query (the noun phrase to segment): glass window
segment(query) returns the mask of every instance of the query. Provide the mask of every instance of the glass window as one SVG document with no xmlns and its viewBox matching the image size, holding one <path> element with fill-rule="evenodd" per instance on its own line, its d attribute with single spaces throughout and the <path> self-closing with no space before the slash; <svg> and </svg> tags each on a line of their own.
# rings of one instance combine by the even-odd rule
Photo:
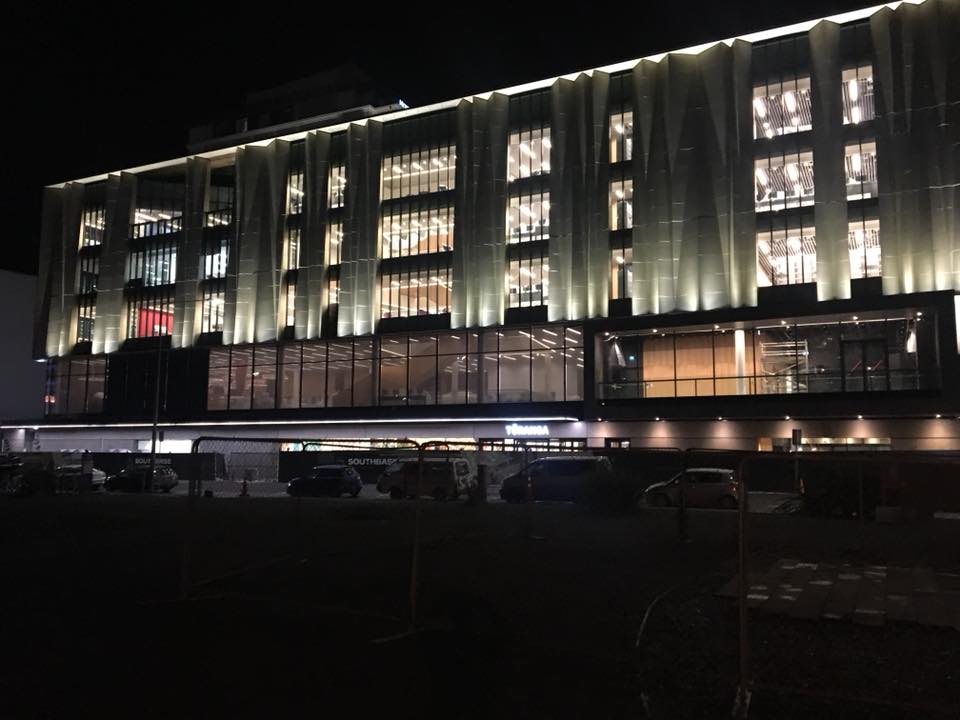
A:
<svg viewBox="0 0 960 720">
<path fill-rule="evenodd" d="M 339 301 L 339 281 L 338 277 L 329 277 L 327 283 L 327 305 L 338 305 Z"/>
<path fill-rule="evenodd" d="M 127 259 L 126 281 L 141 281 L 144 286 L 154 286 L 170 284 L 176 281 L 177 246 L 174 242 L 148 246 L 143 249 L 130 252 Z"/>
<path fill-rule="evenodd" d="M 873 140 L 847 145 L 845 151 L 845 162 L 847 197 L 848 201 L 873 198 L 878 196 L 876 157 L 876 145 Z"/>
<path fill-rule="evenodd" d="M 128 337 L 134 338 L 162 336 L 172 334 L 174 316 L 172 300 L 152 300 L 148 299 L 141 302 L 132 302 L 128 304 Z"/>
<path fill-rule="evenodd" d="M 295 322 L 296 300 L 297 284 L 295 278 L 288 278 L 286 281 L 285 297 L 284 295 L 285 323 L 285 327 L 295 327 Z"/>
<path fill-rule="evenodd" d="M 299 226 L 286 227 L 285 238 L 285 251 L 284 255 L 285 261 L 285 270 L 291 270 L 297 269 L 300 265 L 300 249 L 301 231 Z"/>
<path fill-rule="evenodd" d="M 229 406 L 230 410 L 245 409 L 250 409 L 251 405 L 252 381 L 252 365 L 253 353 L 251 347 L 239 348 L 234 347 L 231 351 Z"/>
<path fill-rule="evenodd" d="M 301 350 L 300 343 L 283 346 L 280 355 L 281 363 L 279 367 L 279 391 L 280 395 L 278 406 L 282 408 L 296 408 L 300 406 L 300 384 Z"/>
<path fill-rule="evenodd" d="M 802 77 L 755 87 L 753 104 L 754 138 L 766 138 L 811 130 L 812 126 L 810 83 L 810 77 Z"/>
<path fill-rule="evenodd" d="M 384 270 L 380 280 L 380 288 L 381 318 L 404 317 L 441 314 L 449 312 L 450 293 L 450 271 L 449 266 L 434 268 L 419 268 L 408 270 Z"/>
<path fill-rule="evenodd" d="M 82 213 L 79 246 L 82 247 L 98 246 L 103 243 L 105 224 L 105 206 L 99 205 L 84 206 Z"/>
<path fill-rule="evenodd" d="M 550 173 L 550 158 L 551 144 L 549 127 L 541 127 L 532 129 L 512 132 L 509 137 L 508 148 L 508 181 Z"/>
<path fill-rule="evenodd" d="M 302 213 L 304 199 L 303 182 L 303 169 L 294 169 L 289 172 L 287 190 L 287 214 L 295 215 Z"/>
<path fill-rule="evenodd" d="M 332 221 L 327 224 L 326 233 L 326 249 L 325 256 L 327 265 L 339 265 L 341 261 L 341 251 L 343 240 L 342 222 L 338 221 Z"/>
<path fill-rule="evenodd" d="M 219 332 L 223 330 L 224 303 L 224 293 L 222 288 L 214 287 L 205 287 L 201 289 L 202 296 L 201 323 L 201 333 L 215 332 Z"/>
<path fill-rule="evenodd" d="M 414 195 L 452 190 L 455 185 L 456 158 L 454 145 L 449 144 L 395 153 L 384 158 L 382 165 L 382 200 L 389 200 Z"/>
<path fill-rule="evenodd" d="M 610 230 L 619 230 L 633 228 L 633 183 L 632 179 L 611 182 L 609 195 L 610 217 Z"/>
<path fill-rule="evenodd" d="M 508 306 L 511 308 L 540 306 L 546 304 L 548 299 L 549 273 L 549 263 L 544 251 L 530 253 L 526 253 L 522 256 L 509 259 L 508 265 Z"/>
<path fill-rule="evenodd" d="M 328 209 L 344 208 L 346 187 L 347 181 L 344 162 L 331 162 L 328 178 Z"/>
<path fill-rule="evenodd" d="M 271 345 L 257 346 L 254 353 L 254 364 L 252 373 L 253 407 L 257 409 L 271 409 L 276 407 L 277 357 L 276 347 Z"/>
<path fill-rule="evenodd" d="M 610 299 L 622 299 L 632 297 L 633 274 L 632 269 L 632 245 L 625 245 L 621 247 L 615 247 L 611 249 L 611 262 Z"/>
<path fill-rule="evenodd" d="M 759 286 L 783 285 L 816 282 L 816 240 L 813 226 L 805 227 L 799 226 L 758 231 L 757 240 L 758 275 L 757 280 Z"/>
<path fill-rule="evenodd" d="M 95 298 L 86 297 L 80 299 L 78 310 L 77 342 L 88 342 L 92 340 L 96 316 L 96 305 Z"/>
<path fill-rule="evenodd" d="M 213 238 L 208 242 L 207 238 L 204 239 L 203 262 L 203 274 L 202 279 L 216 279 L 225 277 L 227 266 L 229 242 L 227 236 L 222 236 L 218 238 Z"/>
<path fill-rule="evenodd" d="M 814 203 L 814 173 L 812 151 L 802 152 L 756 158 L 755 163 L 755 199 L 757 212 L 776 211 L 794 207 L 809 206 Z"/>
<path fill-rule="evenodd" d="M 326 344 L 321 342 L 304 342 L 302 346 L 302 357 L 303 361 L 301 385 L 301 407 L 321 407 L 325 406 L 326 384 Z"/>
<path fill-rule="evenodd" d="M 207 410 L 226 410 L 228 406 L 227 395 L 228 390 L 230 353 L 229 349 L 211 349 L 208 358 L 208 377 Z"/>
<path fill-rule="evenodd" d="M 507 210 L 506 223 L 507 242 L 513 244 L 531 241 L 549 239 L 549 213 L 550 209 L 549 192 L 541 192 L 510 197 Z"/>
<path fill-rule="evenodd" d="M 633 115 L 631 110 L 612 114 L 610 118 L 609 136 L 610 146 L 610 163 L 632 160 L 633 150 Z"/>
<path fill-rule="evenodd" d="M 446 252 L 453 249 L 454 220 L 454 210 L 451 206 L 420 208 L 405 206 L 386 206 L 382 212 L 381 223 L 382 257 L 388 259 L 429 253 Z"/>
<path fill-rule="evenodd" d="M 881 257 L 881 249 L 879 237 L 879 220 L 874 218 L 853 221 L 849 223 L 848 243 L 850 258 L 850 270 L 852 279 L 882 276 Z"/>
<path fill-rule="evenodd" d="M 871 64 L 844 70 L 842 76 L 843 124 L 857 124 L 874 119 L 875 114 L 873 88 L 873 73 Z"/>
</svg>

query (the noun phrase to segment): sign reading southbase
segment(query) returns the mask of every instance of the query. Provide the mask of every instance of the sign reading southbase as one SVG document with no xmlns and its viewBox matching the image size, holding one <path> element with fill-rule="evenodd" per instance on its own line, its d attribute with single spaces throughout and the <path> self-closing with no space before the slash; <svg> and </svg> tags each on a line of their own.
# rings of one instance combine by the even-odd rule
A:
<svg viewBox="0 0 960 720">
<path fill-rule="evenodd" d="M 549 436 L 549 427 L 544 424 L 524 424 L 512 423 L 505 426 L 505 432 L 507 436 L 518 437 L 545 437 Z"/>
</svg>

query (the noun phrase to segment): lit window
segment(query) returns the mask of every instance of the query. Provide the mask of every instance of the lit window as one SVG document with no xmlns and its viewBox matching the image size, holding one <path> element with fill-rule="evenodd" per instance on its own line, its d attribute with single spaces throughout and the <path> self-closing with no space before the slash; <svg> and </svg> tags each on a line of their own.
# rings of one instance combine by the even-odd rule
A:
<svg viewBox="0 0 960 720">
<path fill-rule="evenodd" d="M 129 254 L 127 260 L 126 281 L 141 281 L 144 286 L 154 286 L 172 284 L 176 279 L 177 253 L 177 245 L 172 243 L 147 247 L 141 250 L 134 251 Z"/>
<path fill-rule="evenodd" d="M 96 304 L 94 299 L 88 298 L 82 298 L 79 304 L 78 315 L 77 342 L 87 342 L 92 341 L 96 314 Z"/>
<path fill-rule="evenodd" d="M 128 303 L 128 336 L 133 338 L 163 336 L 172 334 L 174 317 L 172 300 L 145 300 Z"/>
<path fill-rule="evenodd" d="M 96 205 L 84 207 L 81 219 L 81 226 L 79 244 L 80 247 L 98 246 L 102 244 L 104 235 L 105 223 L 105 209 L 103 205 Z"/>
<path fill-rule="evenodd" d="M 509 137 L 508 152 L 508 181 L 550 173 L 550 159 L 551 143 L 549 126 L 534 129 L 512 132 Z"/>
<path fill-rule="evenodd" d="M 800 152 L 755 159 L 755 199 L 757 212 L 782 210 L 786 208 L 808 206 L 814 204 L 814 173 L 812 151 Z"/>
<path fill-rule="evenodd" d="M 776 229 L 757 233 L 758 286 L 783 285 L 816 282 L 816 243 L 813 225 L 809 227 L 801 227 L 789 229 Z"/>
<path fill-rule="evenodd" d="M 755 87 L 753 103 L 754 138 L 767 138 L 811 130 L 812 126 L 810 83 L 809 76 Z"/>
<path fill-rule="evenodd" d="M 382 212 L 381 223 L 382 257 L 387 259 L 408 256 L 449 251 L 453 249 L 454 219 L 454 207 L 434 207 L 417 209 L 405 204 L 402 206 L 385 207 Z"/>
<path fill-rule="evenodd" d="M 610 230 L 619 230 L 633 228 L 633 180 L 611 181 L 609 194 L 610 216 Z"/>
<path fill-rule="evenodd" d="M 876 156 L 876 144 L 872 141 L 847 145 L 845 151 L 845 167 L 847 196 L 847 200 L 856 200 L 872 198 L 878 196 Z"/>
<path fill-rule="evenodd" d="M 844 70 L 842 76 L 843 124 L 857 124 L 874 119 L 875 115 L 872 66 L 868 65 Z"/>
<path fill-rule="evenodd" d="M 610 145 L 610 163 L 632 160 L 633 150 L 633 116 L 632 111 L 625 111 L 610 115 L 609 139 Z"/>
<path fill-rule="evenodd" d="M 211 239 L 209 243 L 205 240 L 205 247 L 203 253 L 203 279 L 213 279 L 225 277 L 228 257 L 228 239 L 225 237 Z"/>
<path fill-rule="evenodd" d="M 632 294 L 633 275 L 632 270 L 632 246 L 611 248 L 611 258 L 610 299 L 619 299 L 630 298 Z"/>
<path fill-rule="evenodd" d="M 303 171 L 300 169 L 290 171 L 288 179 L 287 192 L 287 214 L 295 215 L 302 213 L 304 199 L 303 182 Z"/>
<path fill-rule="evenodd" d="M 850 274 L 851 278 L 881 277 L 881 250 L 879 234 L 879 219 L 870 219 L 851 221 L 849 225 L 848 243 L 850 260 Z"/>
<path fill-rule="evenodd" d="M 297 288 L 296 281 L 288 279 L 286 287 L 285 300 L 285 327 L 293 327 L 295 323 L 296 293 Z"/>
<path fill-rule="evenodd" d="M 341 261 L 341 252 L 343 239 L 342 222 L 329 222 L 326 231 L 326 251 L 325 256 L 327 265 L 339 265 Z"/>
<path fill-rule="evenodd" d="M 549 237 L 549 217 L 550 205 L 548 192 L 544 192 L 511 197 L 508 204 L 506 220 L 506 234 L 508 243 L 513 244 L 546 239 Z"/>
<path fill-rule="evenodd" d="M 382 200 L 388 200 L 427 193 L 443 192 L 454 189 L 456 162 L 455 148 L 452 144 L 397 153 L 384 158 L 382 165 Z"/>
<path fill-rule="evenodd" d="M 338 305 L 339 301 L 339 279 L 336 277 L 329 277 L 327 284 L 327 305 Z"/>
<path fill-rule="evenodd" d="M 345 194 L 347 181 L 344 163 L 340 162 L 331 164 L 328 177 L 328 206 L 330 209 L 341 208 L 345 205 Z"/>
<path fill-rule="evenodd" d="M 449 312 L 450 298 L 450 267 L 438 267 L 383 272 L 380 279 L 380 288 L 381 318 L 409 317 L 440 314 Z"/>
<path fill-rule="evenodd" d="M 300 237 L 301 235 L 300 228 L 296 226 L 286 228 L 286 239 L 285 244 L 286 248 L 285 257 L 285 269 L 290 270 L 294 270 L 298 268 L 300 263 Z"/>
<path fill-rule="evenodd" d="M 208 288 L 203 290 L 201 317 L 201 333 L 218 332 L 223 331 L 223 309 L 224 305 L 223 290 L 219 289 Z"/>
<path fill-rule="evenodd" d="M 523 256 L 511 258 L 508 263 L 507 283 L 508 287 L 508 304 L 509 308 L 532 307 L 546 305 L 548 298 L 549 274 L 549 265 L 548 260 L 542 252 L 524 253 Z"/>
</svg>

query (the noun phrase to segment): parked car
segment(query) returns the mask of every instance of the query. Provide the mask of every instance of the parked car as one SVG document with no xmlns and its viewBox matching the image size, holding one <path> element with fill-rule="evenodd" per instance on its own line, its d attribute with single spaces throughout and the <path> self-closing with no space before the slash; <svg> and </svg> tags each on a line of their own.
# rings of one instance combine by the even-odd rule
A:
<svg viewBox="0 0 960 720">
<path fill-rule="evenodd" d="M 81 464 L 69 464 L 58 467 L 55 472 L 57 478 L 59 491 L 84 492 L 103 490 L 106 479 L 106 473 L 100 469 L 92 468 L 90 474 L 85 474 Z"/>
<path fill-rule="evenodd" d="M 107 478 L 103 484 L 106 491 L 139 492 L 146 488 L 150 470 L 148 466 L 136 466 L 122 471 Z M 167 466 L 156 466 L 152 486 L 153 491 L 169 493 L 178 483 L 178 478 L 174 470 Z"/>
<path fill-rule="evenodd" d="M 644 491 L 644 498 L 647 505 L 658 507 L 678 506 L 680 502 L 680 479 L 684 476 L 686 506 L 691 507 L 735 509 L 738 505 L 738 485 L 732 470 L 719 468 L 689 468 L 675 475 L 669 480 L 651 485 Z"/>
<path fill-rule="evenodd" d="M 437 500 L 455 499 L 461 495 L 472 491 L 477 485 L 476 471 L 464 457 L 424 458 L 423 477 L 419 495 L 428 495 Z M 392 499 L 401 499 L 405 497 L 414 497 L 419 474 L 418 460 L 407 460 L 395 463 L 386 468 L 378 478 L 377 487 L 379 492 L 389 494 Z"/>
<path fill-rule="evenodd" d="M 355 497 L 361 492 L 363 484 L 358 472 L 351 465 L 319 465 L 312 469 L 308 475 L 294 478 L 288 482 L 286 491 L 289 495 L 297 497 L 310 496 L 323 496 L 338 497 L 345 493 Z"/>
<path fill-rule="evenodd" d="M 609 458 L 602 456 L 557 456 L 538 459 L 530 463 L 528 467 L 504 478 L 501 484 L 500 497 L 507 502 L 524 502 L 527 497 L 527 478 L 531 482 L 532 500 L 545 500 L 582 502 L 601 499 L 604 495 L 615 498 L 616 479 Z"/>
</svg>

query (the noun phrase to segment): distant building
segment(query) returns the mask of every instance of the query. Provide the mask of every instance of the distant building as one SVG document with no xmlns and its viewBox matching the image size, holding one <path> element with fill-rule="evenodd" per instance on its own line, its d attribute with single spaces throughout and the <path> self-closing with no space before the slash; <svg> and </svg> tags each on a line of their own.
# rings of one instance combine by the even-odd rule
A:
<svg viewBox="0 0 960 720">
<path fill-rule="evenodd" d="M 226 145 L 216 131 L 195 133 L 191 156 L 46 188 L 35 355 L 48 361 L 46 416 L 36 437 L 43 448 L 131 448 L 148 436 L 160 363 L 160 421 L 169 441 L 227 432 L 240 436 L 473 438 L 500 449 L 532 437 L 542 446 L 700 446 L 773 449 L 788 446 L 796 428 L 809 447 L 960 448 L 960 387 L 955 304 L 960 285 L 960 54 L 960 3 L 946 0 L 878 7 L 420 108 L 368 107 L 360 117 L 327 117 L 305 84 L 255 98 L 262 106 Z M 280 95 L 300 92 L 288 118 L 269 114 Z"/>
</svg>

